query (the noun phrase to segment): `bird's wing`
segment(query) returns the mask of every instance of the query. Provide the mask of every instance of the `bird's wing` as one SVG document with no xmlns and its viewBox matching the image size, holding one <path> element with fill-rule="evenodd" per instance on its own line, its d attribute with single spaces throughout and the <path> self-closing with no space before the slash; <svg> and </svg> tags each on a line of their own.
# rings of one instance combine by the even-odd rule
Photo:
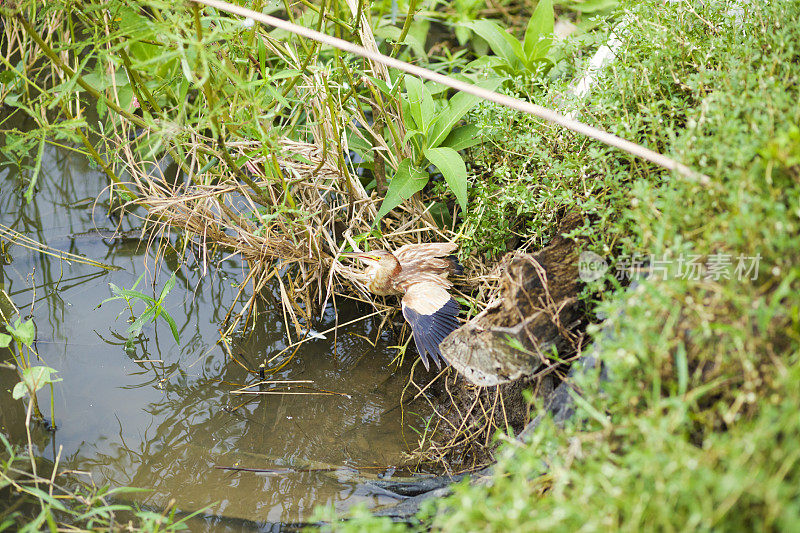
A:
<svg viewBox="0 0 800 533">
<path fill-rule="evenodd" d="M 395 251 L 393 253 L 400 263 L 411 263 L 427 259 L 446 256 L 454 252 L 458 246 L 454 243 L 429 243 L 425 244 L 408 244 L 401 247 Z"/>
<path fill-rule="evenodd" d="M 459 305 L 443 287 L 436 283 L 426 281 L 409 285 L 401 303 L 402 311 L 405 318 L 411 326 L 416 346 L 425 368 L 429 370 L 429 356 L 440 369 L 443 358 L 439 349 L 439 345 L 447 335 L 459 327 L 457 316 L 460 310 Z"/>
</svg>

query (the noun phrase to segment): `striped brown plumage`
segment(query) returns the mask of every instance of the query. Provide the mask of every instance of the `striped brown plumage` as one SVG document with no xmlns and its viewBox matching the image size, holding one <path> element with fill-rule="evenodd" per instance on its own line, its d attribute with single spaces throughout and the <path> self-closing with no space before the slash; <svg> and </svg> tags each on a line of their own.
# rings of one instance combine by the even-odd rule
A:
<svg viewBox="0 0 800 533">
<path fill-rule="evenodd" d="M 459 305 L 447 291 L 453 286 L 447 277 L 451 274 L 462 274 L 461 266 L 452 254 L 457 246 L 452 243 L 407 244 L 394 252 L 383 251 L 363 252 L 342 255 L 359 258 L 367 265 L 365 272 L 369 280 L 368 287 L 371 292 L 382 296 L 403 294 L 401 306 L 404 317 L 411 327 L 418 351 L 426 370 L 430 367 L 429 358 L 440 368 L 443 360 L 447 364 L 440 352 L 439 345 L 447 335 L 458 327 Z"/>
</svg>

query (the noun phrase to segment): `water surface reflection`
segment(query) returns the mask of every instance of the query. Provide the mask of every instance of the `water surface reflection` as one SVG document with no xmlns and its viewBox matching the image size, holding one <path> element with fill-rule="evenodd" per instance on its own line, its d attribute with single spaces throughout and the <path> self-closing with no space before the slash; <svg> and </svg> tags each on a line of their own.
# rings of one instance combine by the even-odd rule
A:
<svg viewBox="0 0 800 533">
<path fill-rule="evenodd" d="M 407 438 L 414 442 L 414 433 L 404 428 L 396 405 L 409 370 L 392 368 L 391 332 L 378 333 L 379 316 L 341 328 L 335 338 L 310 340 L 301 347 L 292 363 L 271 378 L 283 380 L 310 380 L 316 388 L 339 393 L 331 395 L 277 395 L 244 397 L 230 392 L 255 379 L 219 346 L 217 330 L 238 290 L 234 283 L 241 278 L 243 266 L 235 257 L 216 264 L 202 280 L 191 251 L 157 264 L 152 252 L 135 240 L 104 239 L 92 232 L 96 227 L 114 229 L 114 221 L 106 218 L 102 175 L 88 168 L 80 156 L 50 148 L 41 169 L 38 191 L 30 205 L 22 200 L 19 178 L 7 170 L 0 172 L 0 223 L 51 246 L 118 266 L 123 270 L 107 272 L 86 265 L 72 264 L 15 245 L 10 248 L 10 262 L 0 266 L 0 283 L 25 314 L 33 316 L 37 329 L 36 349 L 44 363 L 60 371 L 55 400 L 57 432 L 40 432 L 37 452 L 53 460 L 60 445 L 69 468 L 88 471 L 96 482 L 153 489 L 137 501 L 159 508 L 174 498 L 181 509 L 190 511 L 211 505 L 211 514 L 219 517 L 197 522 L 194 528 L 232 530 L 268 528 L 274 523 L 306 520 L 315 504 L 332 504 L 342 509 L 362 500 L 371 505 L 390 501 L 361 490 L 355 480 L 355 471 L 374 475 L 401 461 Z M 133 351 L 123 349 L 127 314 L 119 301 L 95 307 L 110 294 L 108 283 L 130 288 L 141 273 L 148 271 L 146 291 L 157 292 L 174 269 L 178 269 L 178 283 L 166 301 L 166 309 L 177 320 L 182 343 L 176 346 L 165 324 L 148 325 Z M 250 369 L 287 346 L 282 314 L 274 294 L 252 328 L 232 341 L 232 350 L 238 360 Z M 15 377 L 0 369 L 0 423 L 17 443 L 23 438 L 21 408 L 7 392 Z M 216 467 L 292 469 L 275 475 L 225 470 Z M 358 310 L 348 304 L 339 307 L 339 324 L 357 318 Z M 321 331 L 334 325 L 334 311 L 329 308 L 315 328 Z M 48 417 L 50 399 L 45 391 L 40 401 Z M 121 231 L 132 229 L 131 219 L 123 221 Z"/>
</svg>

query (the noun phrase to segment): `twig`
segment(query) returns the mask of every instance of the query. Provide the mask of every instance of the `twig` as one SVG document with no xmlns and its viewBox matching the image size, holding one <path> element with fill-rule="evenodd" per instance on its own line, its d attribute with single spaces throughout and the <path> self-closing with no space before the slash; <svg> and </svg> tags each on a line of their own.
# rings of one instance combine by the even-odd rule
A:
<svg viewBox="0 0 800 533">
<path fill-rule="evenodd" d="M 359 45 L 268 15 L 264 14 L 220 0 L 192 0 L 195 2 L 258 21 L 295 34 L 366 58 L 370 60 L 484 99 L 562 126 L 574 132 L 582 134 L 646 160 L 691 179 L 698 179 L 704 182 L 710 179 L 673 159 L 630 141 L 562 115 L 550 109 L 491 91 L 409 63 L 367 49 Z"/>
</svg>

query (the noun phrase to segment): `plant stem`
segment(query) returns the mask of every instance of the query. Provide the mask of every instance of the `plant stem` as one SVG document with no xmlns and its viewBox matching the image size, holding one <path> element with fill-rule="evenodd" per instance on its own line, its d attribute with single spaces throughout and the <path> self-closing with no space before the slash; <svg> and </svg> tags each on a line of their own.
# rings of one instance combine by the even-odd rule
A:
<svg viewBox="0 0 800 533">
<path fill-rule="evenodd" d="M 303 27 L 272 16 L 260 13 L 219 0 L 191 0 L 193 1 L 258 21 L 366 58 L 376 62 L 481 98 L 559 125 L 570 130 L 597 140 L 684 176 L 704 184 L 709 182 L 710 178 L 669 157 L 617 136 L 567 117 L 545 107 L 491 91 L 412 64 L 407 63 L 368 49 L 362 46 Z"/>
<path fill-rule="evenodd" d="M 397 54 L 402 43 L 405 39 L 409 31 L 414 19 L 414 15 L 419 0 L 410 0 L 410 1 L 403 28 L 399 37 L 394 45 L 390 56 L 394 58 Z"/>
<path fill-rule="evenodd" d="M 270 204 L 269 199 L 258 185 L 237 166 L 231 157 L 224 142 L 224 138 L 222 129 L 216 115 L 216 110 L 217 98 L 210 84 L 211 73 L 208 74 L 202 86 L 203 93 L 209 104 L 209 115 L 215 134 L 221 157 L 226 164 L 239 179 L 248 185 L 265 206 Z M 195 26 L 197 38 L 197 47 L 202 46 L 203 35 L 200 14 L 200 7 L 195 3 L 193 6 Z M 198 52 L 198 62 L 200 55 Z"/>
</svg>

